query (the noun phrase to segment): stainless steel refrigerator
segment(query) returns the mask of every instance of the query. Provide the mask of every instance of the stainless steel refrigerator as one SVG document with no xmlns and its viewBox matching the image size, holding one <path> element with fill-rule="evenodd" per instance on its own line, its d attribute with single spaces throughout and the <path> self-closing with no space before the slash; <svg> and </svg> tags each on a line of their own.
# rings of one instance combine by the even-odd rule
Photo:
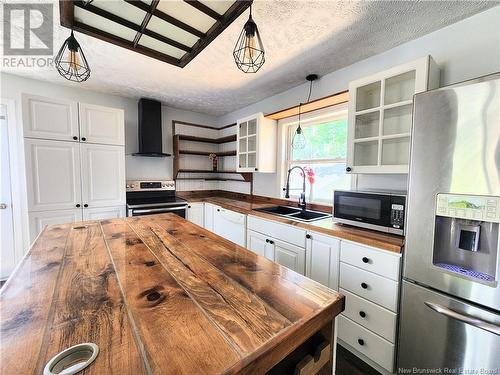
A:
<svg viewBox="0 0 500 375">
<path fill-rule="evenodd" d="M 500 73 L 460 84 L 415 95 L 408 197 L 407 222 L 399 334 L 398 367 L 400 373 L 412 373 L 413 368 L 451 373 L 500 374 L 500 256 L 499 245 L 500 199 Z"/>
</svg>

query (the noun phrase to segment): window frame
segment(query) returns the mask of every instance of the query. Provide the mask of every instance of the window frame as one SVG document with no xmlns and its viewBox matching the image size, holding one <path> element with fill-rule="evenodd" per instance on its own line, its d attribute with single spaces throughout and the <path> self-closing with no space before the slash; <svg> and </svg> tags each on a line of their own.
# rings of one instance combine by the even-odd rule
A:
<svg viewBox="0 0 500 375">
<path fill-rule="evenodd" d="M 282 123 L 285 134 L 285 149 L 284 155 L 285 159 L 283 165 L 285 169 L 283 176 L 284 177 L 283 186 L 286 184 L 287 172 L 293 164 L 307 164 L 311 165 L 332 164 L 347 164 L 348 142 L 346 139 L 346 157 L 342 158 L 297 160 L 292 160 L 292 149 L 291 145 L 293 134 L 298 126 L 298 119 L 296 115 L 288 121 Z M 318 111 L 308 113 L 307 116 L 301 117 L 301 127 L 303 128 L 320 125 L 320 124 L 342 119 L 348 121 L 347 104 L 341 104 L 329 108 Z M 315 203 L 325 205 L 332 205 L 331 201 L 318 200 L 314 200 L 314 190 L 312 195 L 306 196 L 306 200 L 311 203 Z M 298 190 L 290 190 L 290 197 L 297 198 L 299 197 Z M 350 187 L 352 187 L 352 177 L 351 175 Z"/>
</svg>

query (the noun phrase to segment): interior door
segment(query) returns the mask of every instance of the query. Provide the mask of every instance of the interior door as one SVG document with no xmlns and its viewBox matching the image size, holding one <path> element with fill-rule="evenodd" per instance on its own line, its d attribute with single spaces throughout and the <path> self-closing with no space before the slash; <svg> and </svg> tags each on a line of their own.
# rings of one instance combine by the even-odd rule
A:
<svg viewBox="0 0 500 375">
<path fill-rule="evenodd" d="M 79 103 L 79 112 L 80 124 L 81 140 L 85 142 L 92 143 L 118 145 L 124 145 L 124 110 L 82 103 Z"/>
<path fill-rule="evenodd" d="M 305 274 L 305 249 L 282 241 L 272 239 L 274 247 L 275 261 L 276 262 L 299 273 L 303 275 Z"/>
<path fill-rule="evenodd" d="M 57 210 L 78 208 L 81 203 L 80 160 L 79 143 L 25 138 L 25 146 L 26 172 L 28 196 L 28 211 L 36 211 Z"/>
<path fill-rule="evenodd" d="M 78 122 L 78 108 L 76 102 L 62 99 L 55 99 L 23 94 L 24 133 L 24 137 L 47 139 L 69 141 L 78 141 L 80 136 Z"/>
<path fill-rule="evenodd" d="M 412 283 L 403 280 L 401 320 L 399 337 L 398 363 L 397 367 L 406 369 L 421 368 L 434 369 L 439 368 L 462 369 L 461 373 L 477 373 L 480 368 L 484 374 L 497 372 L 500 362 L 498 355 L 500 348 L 500 315 L 490 310 L 485 310 Z"/>
<path fill-rule="evenodd" d="M 82 173 L 82 199 L 84 208 L 107 207 L 114 206 L 125 205 L 125 175 L 124 146 L 118 146 L 91 144 L 82 144 L 81 145 Z"/>
<path fill-rule="evenodd" d="M 0 180 L 0 279 L 4 279 L 8 277 L 14 268 L 16 263 L 14 237 L 13 215 L 12 204 L 10 167 L 9 146 L 7 115 L 5 105 L 0 105 L 0 159 L 2 176 Z"/>
</svg>

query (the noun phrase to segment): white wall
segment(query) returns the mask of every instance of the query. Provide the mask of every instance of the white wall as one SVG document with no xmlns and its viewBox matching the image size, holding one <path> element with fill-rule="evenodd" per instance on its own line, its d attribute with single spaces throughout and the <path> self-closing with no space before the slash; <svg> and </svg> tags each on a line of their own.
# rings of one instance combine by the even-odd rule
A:
<svg viewBox="0 0 500 375">
<path fill-rule="evenodd" d="M 359 78 L 426 55 L 431 55 L 441 69 L 441 85 L 447 85 L 500 71 L 500 5 L 454 24 L 424 36 L 321 77 L 314 85 L 312 99 L 330 95 L 347 89 L 349 82 Z M 295 105 L 306 99 L 308 91 L 308 82 L 281 93 L 221 117 L 219 123 L 230 123 L 257 112 L 271 113 Z M 358 175 L 358 188 L 368 187 L 399 190 L 406 187 L 406 176 L 394 176 Z M 254 174 L 254 193 L 259 195 L 274 196 L 279 189 L 280 182 L 277 174 Z M 303 76 L 313 72 L 305 71 Z"/>
<path fill-rule="evenodd" d="M 137 131 L 138 117 L 138 100 L 86 90 L 78 86 L 63 86 L 48 82 L 25 78 L 10 74 L 0 73 L 0 87 L 2 99 L 13 99 L 16 107 L 16 121 L 19 131 L 17 135 L 18 141 L 17 146 L 18 154 L 18 173 L 21 178 L 19 182 L 20 189 L 19 193 L 22 198 L 23 236 L 24 250 L 29 248 L 29 240 L 25 175 L 24 157 L 22 133 L 22 94 L 26 93 L 55 98 L 64 98 L 75 101 L 124 109 L 125 129 L 126 175 L 127 179 L 144 178 L 154 179 L 159 178 L 171 179 L 173 161 L 172 157 L 166 158 L 135 157 L 130 155 L 138 150 L 138 135 Z M 218 126 L 217 119 L 212 116 L 162 106 L 163 141 L 163 152 L 172 153 L 172 128 L 171 123 L 173 119 L 189 122 Z"/>
</svg>

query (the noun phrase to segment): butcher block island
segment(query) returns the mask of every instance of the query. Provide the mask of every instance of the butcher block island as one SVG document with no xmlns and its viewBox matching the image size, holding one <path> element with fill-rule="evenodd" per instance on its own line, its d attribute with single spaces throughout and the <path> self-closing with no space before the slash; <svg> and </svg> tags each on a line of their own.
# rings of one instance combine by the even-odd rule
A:
<svg viewBox="0 0 500 375">
<path fill-rule="evenodd" d="M 0 374 L 41 374 L 47 362 L 62 350 L 81 343 L 96 343 L 100 350 L 95 360 L 81 374 L 303 374 L 332 374 L 334 318 L 345 308 L 343 296 L 307 278 L 220 237 L 173 214 L 156 215 L 48 226 L 38 238 L 22 263 L 1 291 L 1 335 Z"/>
</svg>

